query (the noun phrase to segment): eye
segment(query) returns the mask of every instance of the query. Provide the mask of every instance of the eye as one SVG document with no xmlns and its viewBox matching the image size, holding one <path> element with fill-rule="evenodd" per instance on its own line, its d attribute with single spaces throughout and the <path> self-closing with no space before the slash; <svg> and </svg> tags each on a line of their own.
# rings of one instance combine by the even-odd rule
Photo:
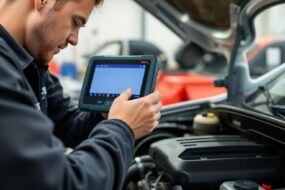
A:
<svg viewBox="0 0 285 190">
<path fill-rule="evenodd" d="M 76 19 L 72 19 L 72 24 L 73 28 L 81 27 L 80 26 L 80 22 Z"/>
</svg>

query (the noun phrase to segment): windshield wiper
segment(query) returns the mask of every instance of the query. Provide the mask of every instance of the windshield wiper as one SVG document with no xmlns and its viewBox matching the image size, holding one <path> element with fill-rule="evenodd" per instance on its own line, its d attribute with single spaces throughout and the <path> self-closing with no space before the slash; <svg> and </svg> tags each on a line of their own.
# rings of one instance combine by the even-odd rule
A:
<svg viewBox="0 0 285 190">
<path fill-rule="evenodd" d="M 276 114 L 274 115 L 281 117 L 279 118 L 285 119 L 285 106 L 283 105 L 276 104 L 273 100 L 270 93 L 264 86 L 260 86 L 259 88 L 265 97 L 266 98 L 267 106 L 271 113 Z"/>
</svg>

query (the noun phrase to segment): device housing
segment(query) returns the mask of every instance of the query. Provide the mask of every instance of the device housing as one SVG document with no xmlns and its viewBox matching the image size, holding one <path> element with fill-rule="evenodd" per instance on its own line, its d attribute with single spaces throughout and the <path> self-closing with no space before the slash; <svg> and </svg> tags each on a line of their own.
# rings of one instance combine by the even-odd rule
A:
<svg viewBox="0 0 285 190">
<path fill-rule="evenodd" d="M 158 59 L 153 55 L 143 55 L 139 56 L 95 56 L 90 59 L 85 76 L 79 101 L 79 108 L 86 111 L 99 112 L 108 112 L 112 104 L 113 100 L 126 90 L 133 87 L 133 96 L 129 99 L 135 99 L 144 96 L 153 92 L 155 87 L 159 66 Z"/>
</svg>

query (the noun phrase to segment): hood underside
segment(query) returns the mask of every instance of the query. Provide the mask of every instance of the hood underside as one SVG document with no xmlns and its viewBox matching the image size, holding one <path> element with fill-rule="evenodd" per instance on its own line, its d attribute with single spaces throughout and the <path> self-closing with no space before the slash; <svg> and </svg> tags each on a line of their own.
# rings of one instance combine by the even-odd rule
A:
<svg viewBox="0 0 285 190">
<path fill-rule="evenodd" d="M 179 12 L 183 14 L 186 14 L 195 21 L 203 25 L 214 28 L 219 29 L 226 29 L 230 28 L 230 4 L 234 4 L 239 5 L 243 1 L 239 0 L 218 0 L 214 1 L 204 0 L 190 0 L 186 1 L 178 0 L 166 0 L 166 2 Z"/>
<path fill-rule="evenodd" d="M 243 39 L 244 43 L 238 45 L 244 45 L 252 42 L 255 36 L 254 27 L 253 29 L 252 19 L 261 11 L 272 5 L 284 2 L 284 0 L 217 0 L 213 1 L 205 0 L 134 0 L 157 18 L 177 34 L 185 43 L 193 42 L 205 49 L 209 51 L 222 53 L 227 59 L 229 61 L 231 56 L 232 50 L 234 46 L 237 32 L 237 28 L 240 24 L 244 34 Z"/>
</svg>

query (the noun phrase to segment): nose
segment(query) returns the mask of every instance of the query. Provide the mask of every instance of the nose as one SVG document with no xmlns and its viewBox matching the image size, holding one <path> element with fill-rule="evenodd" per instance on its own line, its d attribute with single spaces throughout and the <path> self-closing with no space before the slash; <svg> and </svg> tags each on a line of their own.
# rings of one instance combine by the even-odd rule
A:
<svg viewBox="0 0 285 190">
<path fill-rule="evenodd" d="M 78 41 L 79 29 L 76 29 L 72 30 L 72 31 L 69 36 L 67 40 L 69 41 L 67 42 L 74 46 L 77 45 Z"/>
</svg>

